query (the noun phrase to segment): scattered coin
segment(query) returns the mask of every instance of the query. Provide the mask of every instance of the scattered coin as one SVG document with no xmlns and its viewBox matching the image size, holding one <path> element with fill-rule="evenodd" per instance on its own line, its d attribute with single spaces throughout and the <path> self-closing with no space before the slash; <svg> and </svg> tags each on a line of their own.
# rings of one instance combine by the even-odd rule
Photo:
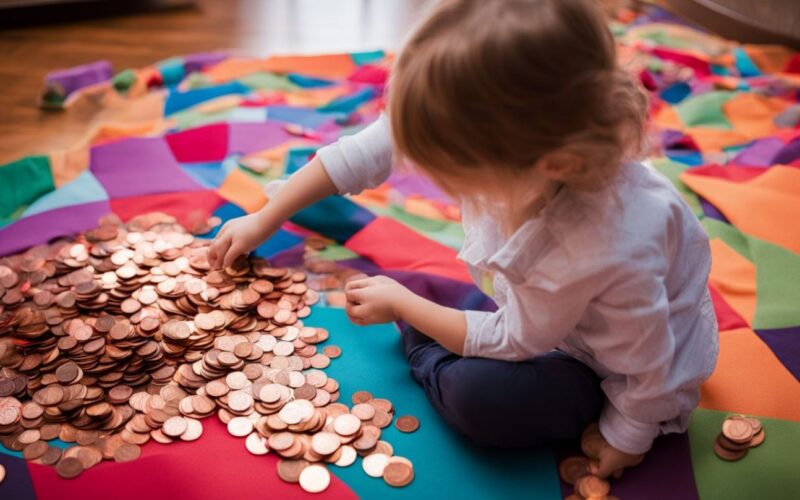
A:
<svg viewBox="0 0 800 500">
<path fill-rule="evenodd" d="M 318 493 L 327 489 L 330 483 L 330 475 L 327 469 L 321 465 L 311 465 L 301 470 L 299 477 L 299 482 L 302 489 L 310 493 Z"/>
<path fill-rule="evenodd" d="M 402 432 L 409 433 L 414 432 L 418 429 L 420 424 L 418 419 L 413 416 L 402 416 L 398 417 L 395 423 L 396 427 Z"/>
<path fill-rule="evenodd" d="M 5 467 L 1 464 L 0 465 L 0 484 L 2 484 L 5 479 L 6 475 L 6 471 Z"/>
<path fill-rule="evenodd" d="M 414 480 L 414 470 L 410 461 L 402 457 L 390 457 L 383 471 L 383 480 L 389 485 L 395 487 L 404 487 Z"/>
<path fill-rule="evenodd" d="M 720 458 L 727 461 L 736 461 L 741 459 L 747 454 L 749 449 L 756 447 L 763 443 L 766 437 L 761 421 L 756 418 L 743 415 L 734 414 L 727 416 L 723 423 L 721 432 L 718 436 L 714 444 L 714 450 L 716 455 Z"/>
<path fill-rule="evenodd" d="M 388 464 L 389 458 L 387 455 L 380 453 L 373 453 L 363 458 L 362 462 L 362 466 L 367 475 L 374 477 L 382 477 L 385 468 Z"/>
</svg>

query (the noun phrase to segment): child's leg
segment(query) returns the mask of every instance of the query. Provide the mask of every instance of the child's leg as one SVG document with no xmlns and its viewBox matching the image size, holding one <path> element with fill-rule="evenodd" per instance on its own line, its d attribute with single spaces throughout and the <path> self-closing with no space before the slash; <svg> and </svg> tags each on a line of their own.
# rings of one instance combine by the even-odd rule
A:
<svg viewBox="0 0 800 500">
<path fill-rule="evenodd" d="M 438 344 L 414 329 L 405 328 L 401 336 L 413 377 L 423 386 L 430 401 L 441 416 L 451 425 L 465 434 L 478 444 L 503 447 L 523 447 L 553 444 L 577 438 L 588 424 L 597 420 L 604 403 L 604 398 L 599 379 L 591 369 L 574 358 L 557 351 L 523 362 L 509 362 L 478 358 L 464 358 L 451 353 Z"/>
</svg>

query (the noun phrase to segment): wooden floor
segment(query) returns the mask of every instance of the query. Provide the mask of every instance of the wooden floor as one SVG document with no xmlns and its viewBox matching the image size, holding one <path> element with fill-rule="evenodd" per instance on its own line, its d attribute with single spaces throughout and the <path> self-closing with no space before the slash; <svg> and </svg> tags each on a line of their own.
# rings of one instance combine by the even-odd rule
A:
<svg viewBox="0 0 800 500">
<path fill-rule="evenodd" d="M 68 147 L 78 141 L 92 122 L 102 119 L 95 108 L 83 107 L 65 112 L 40 111 L 36 103 L 44 75 L 52 69 L 72 66 L 101 59 L 110 59 L 116 71 L 131 67 L 140 67 L 171 56 L 201 51 L 228 49 L 250 54 L 348 51 L 379 48 L 398 48 L 408 30 L 423 13 L 428 2 L 424 0 L 198 0 L 196 7 L 12 30 L 0 31 L 0 164 L 28 154 L 44 153 Z"/>
</svg>

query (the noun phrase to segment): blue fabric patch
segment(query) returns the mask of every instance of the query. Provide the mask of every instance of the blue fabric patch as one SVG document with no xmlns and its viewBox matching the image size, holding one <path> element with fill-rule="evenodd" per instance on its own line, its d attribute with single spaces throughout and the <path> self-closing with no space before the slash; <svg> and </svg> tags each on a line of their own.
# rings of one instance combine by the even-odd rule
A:
<svg viewBox="0 0 800 500">
<path fill-rule="evenodd" d="M 296 124 L 308 128 L 316 128 L 329 121 L 342 115 L 335 113 L 325 113 L 312 109 L 300 107 L 282 106 L 268 106 L 266 112 L 267 120 Z"/>
<path fill-rule="evenodd" d="M 663 100 L 671 104 L 677 104 L 685 98 L 691 93 L 691 88 L 686 82 L 678 82 L 660 91 L 660 96 Z"/>
<path fill-rule="evenodd" d="M 666 151 L 666 156 L 674 161 L 680 162 L 690 166 L 697 166 L 702 165 L 704 161 L 701 153 L 696 151 L 671 149 Z"/>
<path fill-rule="evenodd" d="M 338 195 L 333 195 L 297 212 L 290 220 L 294 223 L 341 243 L 346 241 L 375 218 L 374 214 L 345 197 Z"/>
<path fill-rule="evenodd" d="M 349 54 L 356 65 L 360 66 L 372 63 L 377 62 L 383 59 L 385 55 L 384 51 L 380 50 L 373 51 L 368 51 L 353 53 Z"/>
<path fill-rule="evenodd" d="M 303 238 L 285 230 L 279 228 L 268 240 L 257 247 L 253 252 L 255 255 L 266 258 L 269 258 L 290 248 L 298 244 L 303 242 Z"/>
<path fill-rule="evenodd" d="M 317 148 L 315 147 L 295 147 L 290 149 L 287 155 L 284 171 L 287 176 L 298 170 L 306 164 L 309 160 L 310 155 L 316 152 Z"/>
<path fill-rule="evenodd" d="M 342 356 L 334 360 L 325 372 L 340 383 L 340 400 L 349 402 L 356 390 L 367 390 L 377 397 L 392 400 L 397 415 L 415 415 L 421 424 L 416 433 L 404 434 L 391 425 L 382 430 L 382 437 L 393 446 L 395 455 L 406 457 L 417 466 L 415 480 L 403 488 L 390 488 L 379 478 L 371 478 L 364 473 L 360 462 L 347 468 L 329 467 L 330 471 L 344 481 L 362 499 L 418 499 L 451 498 L 462 500 L 500 498 L 561 498 L 553 451 L 548 448 L 525 450 L 493 450 L 473 445 L 447 425 L 428 402 L 423 389 L 411 378 L 396 327 L 392 324 L 359 327 L 349 321 L 343 309 L 325 307 L 317 305 L 304 323 L 327 328 L 331 333 L 330 339 L 320 346 L 331 344 L 342 347 Z"/>
<path fill-rule="evenodd" d="M 376 91 L 373 87 L 368 86 L 352 94 L 337 98 L 328 104 L 317 109 L 324 112 L 340 112 L 348 114 L 354 111 L 363 104 L 376 97 Z"/>
<path fill-rule="evenodd" d="M 103 187 L 93 174 L 88 169 L 73 180 L 54 190 L 42 196 L 32 203 L 23 213 L 21 217 L 26 217 L 34 214 L 69 206 L 77 205 L 99 201 L 108 200 L 109 196 Z"/>
<path fill-rule="evenodd" d="M 164 113 L 167 116 L 182 110 L 211 99 L 225 95 L 238 94 L 245 95 L 249 93 L 250 89 L 237 81 L 224 84 L 196 89 L 183 92 L 175 90 L 170 91 L 169 95 L 166 101 Z"/>
<path fill-rule="evenodd" d="M 157 66 L 163 80 L 164 86 L 173 86 L 179 84 L 185 76 L 185 71 L 183 59 L 178 57 L 174 57 L 162 61 L 157 64 Z"/>
<path fill-rule="evenodd" d="M 304 88 L 317 88 L 328 87 L 335 84 L 333 81 L 312 77 L 296 73 L 290 73 L 288 76 L 288 80 L 294 84 Z"/>
<path fill-rule="evenodd" d="M 725 76 L 729 75 L 729 72 L 727 68 L 723 66 L 715 64 L 711 64 L 710 66 L 712 74 L 720 76 Z"/>
<path fill-rule="evenodd" d="M 206 188 L 217 189 L 223 182 L 228 174 L 223 168 L 221 162 L 200 162 L 198 163 L 185 163 L 180 165 L 182 169 L 200 184 Z"/>
<path fill-rule="evenodd" d="M 762 75 L 762 73 L 750 58 L 748 54 L 740 47 L 735 47 L 734 52 L 735 64 L 739 72 L 742 77 L 753 77 Z"/>
<path fill-rule="evenodd" d="M 267 121 L 267 113 L 265 107 L 235 107 L 228 117 L 229 122 L 259 123 Z"/>
</svg>

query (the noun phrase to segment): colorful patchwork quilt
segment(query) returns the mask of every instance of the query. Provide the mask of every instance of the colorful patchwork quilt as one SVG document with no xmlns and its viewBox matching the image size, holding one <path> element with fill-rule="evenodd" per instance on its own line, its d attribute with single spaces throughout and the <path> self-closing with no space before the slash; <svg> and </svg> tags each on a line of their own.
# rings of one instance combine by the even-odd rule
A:
<svg viewBox="0 0 800 500">
<path fill-rule="evenodd" d="M 660 437 L 642 464 L 612 483 L 612 494 L 624 499 L 708 499 L 785 498 L 800 490 L 800 234 L 800 55 L 783 47 L 744 45 L 713 37 L 654 8 L 638 14 L 622 11 L 612 23 L 622 61 L 637 74 L 650 95 L 652 121 L 650 163 L 673 181 L 710 235 L 713 262 L 709 284 L 720 326 L 720 358 L 686 434 Z M 68 108 L 88 103 L 109 108 L 117 119 L 94 126 L 82 142 L 67 150 L 23 158 L 0 167 L 0 257 L 65 236 L 94 228 L 102 215 L 115 214 L 123 220 L 154 210 L 170 214 L 189 227 L 213 215 L 223 221 L 256 211 L 268 202 L 263 185 L 297 171 L 323 145 L 361 129 L 380 114 L 392 55 L 378 51 L 347 54 L 245 58 L 218 52 L 174 58 L 112 76 L 102 62 L 50 75 L 45 102 Z M 429 406 L 422 391 L 410 378 L 394 325 L 359 327 L 347 321 L 333 284 L 320 280 L 323 298 L 306 323 L 327 328 L 344 353 L 325 371 L 339 381 L 343 400 L 362 389 L 392 400 L 400 414 L 415 414 L 423 424 L 415 434 L 402 434 L 392 427 L 385 432 L 395 451 L 415 463 L 415 481 L 405 489 L 394 489 L 362 472 L 360 463 L 345 469 L 330 467 L 335 477 L 325 496 L 333 498 L 509 498 L 561 498 L 572 491 L 559 481 L 556 464 L 569 450 L 540 449 L 508 452 L 478 448 L 448 428 Z M 352 197 L 333 196 L 301 212 L 254 252 L 280 265 L 302 266 L 310 254 L 371 274 L 388 274 L 429 298 L 454 307 L 491 308 L 493 303 L 480 293 L 455 255 L 463 239 L 458 206 L 425 178 L 407 170 L 395 172 L 383 186 Z M 299 498 L 310 495 L 276 477 L 276 455 L 254 456 L 212 416 L 200 441 L 166 446 L 148 442 L 140 459 L 126 464 L 103 463 L 71 481 L 60 480 L 52 468 L 25 462 L 18 453 L 0 448 L 0 461 L 7 471 L 0 499 Z M 763 420 L 767 440 L 736 463 L 716 458 L 712 447 L 726 413 L 754 414 Z"/>
</svg>

